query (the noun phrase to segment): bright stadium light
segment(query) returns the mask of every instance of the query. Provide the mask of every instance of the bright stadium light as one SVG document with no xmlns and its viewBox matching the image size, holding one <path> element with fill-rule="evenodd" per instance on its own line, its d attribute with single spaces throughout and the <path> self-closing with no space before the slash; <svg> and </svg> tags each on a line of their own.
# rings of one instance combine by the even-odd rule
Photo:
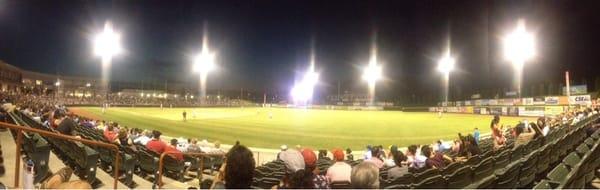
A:
<svg viewBox="0 0 600 190">
<path fill-rule="evenodd" d="M 109 87 L 109 78 L 110 66 L 112 59 L 112 57 L 122 52 L 122 48 L 120 42 L 121 38 L 119 33 L 115 32 L 110 23 L 106 21 L 103 31 L 96 35 L 93 40 L 93 50 L 95 55 L 101 57 L 102 61 L 102 81 L 103 85 L 106 89 L 106 99 L 108 102 L 108 96 L 110 88 Z"/>
<path fill-rule="evenodd" d="M 445 54 L 439 59 L 438 64 L 437 70 L 443 74 L 444 84 L 444 90 L 445 94 L 444 98 L 446 103 L 448 102 L 449 86 L 449 80 L 450 72 L 454 71 L 455 63 L 455 58 L 452 57 L 450 53 L 450 49 L 449 46 Z"/>
<path fill-rule="evenodd" d="M 378 65 L 377 56 L 377 50 L 375 45 L 373 44 L 372 48 L 371 49 L 371 53 L 368 65 L 364 68 L 362 78 L 363 80 L 367 81 L 369 90 L 369 103 L 372 104 L 374 103 L 375 95 L 376 82 L 380 80 L 383 77 L 382 72 L 382 66 Z"/>
<path fill-rule="evenodd" d="M 310 65 L 307 71 L 304 75 L 300 82 L 296 83 L 294 87 L 291 90 L 291 94 L 294 104 L 306 106 L 311 102 L 314 92 L 314 88 L 318 82 L 319 78 L 319 74 L 314 71 L 315 70 L 314 53 L 311 53 L 311 60 Z"/>
<path fill-rule="evenodd" d="M 512 63 L 515 73 L 514 84 L 517 90 L 519 97 L 521 97 L 522 75 L 525 62 L 535 57 L 536 56 L 535 43 L 535 38 L 534 34 L 526 31 L 525 24 L 525 20 L 519 20 L 516 27 L 510 34 L 506 35 L 503 39 L 503 48 L 504 58 Z"/>
<path fill-rule="evenodd" d="M 87 83 L 86 86 L 87 87 L 91 87 L 91 83 Z"/>
<path fill-rule="evenodd" d="M 199 81 L 200 85 L 199 89 L 200 91 L 200 96 L 199 100 L 202 102 L 206 96 L 206 83 L 208 73 L 216 69 L 215 58 L 215 54 L 209 50 L 208 41 L 208 33 L 205 25 L 204 30 L 202 48 L 201 52 L 196 56 L 194 57 L 193 62 L 193 71 L 198 72 L 200 77 Z"/>
</svg>

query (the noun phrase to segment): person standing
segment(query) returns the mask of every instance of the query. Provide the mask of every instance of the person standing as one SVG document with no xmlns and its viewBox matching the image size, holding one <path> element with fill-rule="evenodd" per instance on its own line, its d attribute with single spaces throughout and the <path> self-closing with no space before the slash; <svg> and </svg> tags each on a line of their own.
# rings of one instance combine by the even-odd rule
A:
<svg viewBox="0 0 600 190">
<path fill-rule="evenodd" d="M 475 128 L 474 131 L 473 136 L 475 141 L 477 145 L 479 144 L 480 134 L 479 130 L 477 129 L 479 128 Z"/>
<path fill-rule="evenodd" d="M 186 120 L 187 114 L 188 113 L 184 110 L 182 114 L 183 118 L 184 123 L 187 119 Z"/>
</svg>

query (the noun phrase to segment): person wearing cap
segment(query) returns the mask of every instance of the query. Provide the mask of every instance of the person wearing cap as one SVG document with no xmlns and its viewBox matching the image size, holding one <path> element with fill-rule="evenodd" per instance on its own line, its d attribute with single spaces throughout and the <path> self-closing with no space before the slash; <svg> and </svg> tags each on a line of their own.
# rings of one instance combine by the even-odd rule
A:
<svg viewBox="0 0 600 190">
<path fill-rule="evenodd" d="M 317 161 L 317 157 L 313 150 L 308 148 L 306 148 L 301 151 L 301 153 L 304 159 L 305 165 L 305 173 L 303 181 L 303 185 L 302 188 L 309 189 L 329 189 L 329 181 L 327 177 L 319 174 L 319 170 L 316 166 Z"/>
<path fill-rule="evenodd" d="M 287 145 L 281 145 L 280 147 L 280 151 L 277 155 L 277 159 L 280 159 L 280 155 L 282 151 L 283 152 L 287 150 L 288 149 Z M 299 149 L 298 151 L 300 151 Z"/>
<path fill-rule="evenodd" d="M 302 188 L 303 184 L 304 177 L 305 163 L 304 159 L 302 155 L 299 151 L 291 149 L 286 150 L 279 153 L 279 159 L 283 161 L 286 169 L 286 173 L 283 180 L 283 188 L 289 189 L 290 188 Z"/>
<path fill-rule="evenodd" d="M 351 178 L 351 173 L 352 167 L 344 161 L 344 154 L 342 150 L 338 149 L 334 149 L 332 152 L 335 162 L 333 165 L 331 165 L 327 171 L 326 175 L 331 182 L 346 182 L 344 181 L 350 182 Z"/>
</svg>

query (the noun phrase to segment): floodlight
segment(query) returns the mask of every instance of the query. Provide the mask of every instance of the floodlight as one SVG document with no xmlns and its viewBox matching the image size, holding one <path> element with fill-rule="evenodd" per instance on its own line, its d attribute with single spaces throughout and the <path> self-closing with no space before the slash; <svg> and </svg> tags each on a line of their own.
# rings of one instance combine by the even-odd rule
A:
<svg viewBox="0 0 600 190">
<path fill-rule="evenodd" d="M 449 53 L 444 56 L 438 61 L 438 65 L 437 69 L 438 71 L 443 73 L 447 73 L 451 72 L 454 68 L 455 64 L 455 59 L 449 55 Z"/>
<path fill-rule="evenodd" d="M 111 24 L 107 22 L 104 27 L 103 31 L 95 36 L 94 41 L 94 54 L 103 58 L 103 60 L 108 61 L 112 58 L 112 56 L 116 55 L 122 52 L 122 48 L 120 44 L 120 34 L 114 31 Z"/>
<path fill-rule="evenodd" d="M 87 87 L 91 87 L 91 83 L 87 83 L 86 86 Z"/>
<path fill-rule="evenodd" d="M 55 81 L 55 86 L 60 86 L 61 84 L 58 80 L 56 83 Z"/>
<path fill-rule="evenodd" d="M 206 51 L 205 48 L 203 51 L 194 58 L 193 69 L 194 72 L 199 72 L 205 74 L 215 69 L 215 65 L 214 60 L 215 56 L 214 53 L 209 53 L 207 49 Z"/>
<path fill-rule="evenodd" d="M 364 81 L 365 80 L 370 84 L 374 84 L 374 83 L 382 78 L 382 67 L 379 65 L 369 64 L 369 65 L 365 67 L 362 77 Z"/>
<path fill-rule="evenodd" d="M 524 64 L 528 60 L 535 57 L 535 36 L 531 33 L 526 31 L 525 24 L 524 20 L 520 20 L 517 25 L 513 32 L 509 34 L 503 38 L 503 42 L 504 58 L 517 66 Z"/>
</svg>

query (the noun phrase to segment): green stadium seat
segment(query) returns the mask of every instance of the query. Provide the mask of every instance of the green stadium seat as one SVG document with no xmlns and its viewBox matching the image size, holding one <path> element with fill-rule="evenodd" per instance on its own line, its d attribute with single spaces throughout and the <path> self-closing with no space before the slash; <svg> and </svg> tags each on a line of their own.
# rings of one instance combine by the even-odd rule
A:
<svg viewBox="0 0 600 190">
<path fill-rule="evenodd" d="M 455 189 L 464 188 L 468 185 L 472 183 L 472 176 L 473 172 L 472 171 L 471 166 L 465 166 L 463 167 L 458 169 L 452 174 L 445 177 L 446 179 L 447 188 L 450 188 Z"/>
<path fill-rule="evenodd" d="M 494 163 L 495 161 L 494 168 L 496 170 L 502 169 L 504 168 L 508 165 L 510 161 L 511 151 L 507 149 L 506 149 L 494 157 Z"/>
<path fill-rule="evenodd" d="M 570 171 L 569 170 L 567 166 L 561 163 L 552 170 L 547 174 L 547 179 L 548 179 L 555 182 L 559 182 L 559 183 L 565 180 Z"/>
<path fill-rule="evenodd" d="M 416 189 L 442 189 L 446 188 L 446 182 L 442 176 L 441 175 L 437 175 L 425 179 L 418 183 L 414 184 L 413 185 L 412 187 Z"/>
<path fill-rule="evenodd" d="M 581 157 L 582 156 L 590 152 L 590 150 L 586 144 L 584 143 L 580 144 L 576 149 L 577 155 L 578 153 Z"/>
<path fill-rule="evenodd" d="M 595 140 L 591 137 L 587 138 L 584 142 L 588 147 L 588 148 L 592 148 L 595 143 Z"/>
<path fill-rule="evenodd" d="M 483 160 L 477 165 L 473 167 L 473 181 L 476 182 L 481 180 L 489 176 L 492 176 L 494 173 L 494 158 L 490 157 Z"/>
<path fill-rule="evenodd" d="M 551 148 L 553 148 L 550 145 L 542 146 L 539 154 L 538 159 L 536 166 L 536 175 L 539 175 L 547 171 L 550 163 L 550 158 Z"/>
<path fill-rule="evenodd" d="M 544 179 L 541 181 L 532 188 L 535 189 L 555 189 L 561 184 L 554 182 L 550 181 L 545 179 Z"/>
<path fill-rule="evenodd" d="M 515 162 L 519 160 L 523 157 L 523 154 L 525 150 L 527 145 L 522 145 L 513 149 L 511 154 L 510 161 L 511 163 Z"/>
<path fill-rule="evenodd" d="M 524 188 L 533 183 L 535 179 L 537 166 L 538 156 L 540 152 L 541 151 L 537 150 L 530 154 L 529 156 L 522 158 L 522 162 L 519 173 L 519 186 L 520 188 Z"/>
<path fill-rule="evenodd" d="M 395 189 L 400 188 L 404 189 L 406 188 L 410 188 L 411 184 L 414 182 L 415 178 L 412 174 L 406 174 L 406 175 L 399 177 L 393 179 L 389 181 L 389 186 L 393 186 L 397 188 L 393 188 L 389 187 L 388 189 Z M 384 188 L 386 188 L 385 186 Z"/>
<path fill-rule="evenodd" d="M 575 166 L 575 165 L 580 163 L 581 159 L 577 154 L 576 152 L 572 152 L 566 156 L 563 160 L 563 163 L 570 168 L 576 167 Z"/>
<path fill-rule="evenodd" d="M 350 182 L 346 181 L 334 181 L 336 182 L 331 182 L 330 184 L 330 188 L 335 189 L 351 189 L 352 187 Z M 392 188 L 395 189 L 397 188 Z"/>
<path fill-rule="evenodd" d="M 472 157 L 468 159 L 468 160 L 464 162 L 464 165 L 470 166 L 474 166 L 478 164 L 479 162 L 480 164 L 481 158 L 478 156 L 472 156 Z"/>
<path fill-rule="evenodd" d="M 424 171 L 420 173 L 414 174 L 415 179 L 424 179 L 439 175 L 441 174 L 439 170 L 437 169 L 432 168 Z"/>
<path fill-rule="evenodd" d="M 494 172 L 497 177 L 495 181 L 494 188 L 511 189 L 513 189 L 517 187 L 519 180 L 519 173 L 521 165 L 520 161 L 515 163 L 511 163 L 506 169 L 504 169 Z"/>
<path fill-rule="evenodd" d="M 460 168 L 461 168 L 465 165 L 461 162 L 454 162 L 448 165 L 444 168 L 441 171 L 441 175 L 445 176 L 450 175 Z"/>
</svg>

